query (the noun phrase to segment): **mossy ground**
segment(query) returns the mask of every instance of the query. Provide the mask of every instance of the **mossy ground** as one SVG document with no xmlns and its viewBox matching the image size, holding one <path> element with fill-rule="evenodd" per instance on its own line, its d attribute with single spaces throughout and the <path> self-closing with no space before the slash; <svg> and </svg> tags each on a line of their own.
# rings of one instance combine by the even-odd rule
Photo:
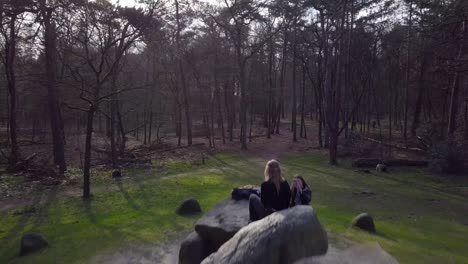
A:
<svg viewBox="0 0 468 264">
<path fill-rule="evenodd" d="M 175 214 L 174 210 L 183 198 L 196 197 L 205 211 L 229 195 L 233 187 L 260 183 L 263 178 L 263 168 L 265 160 L 256 157 L 231 154 L 218 154 L 213 156 L 203 165 L 171 162 L 165 171 L 125 171 L 123 175 L 132 175 L 119 181 L 111 180 L 108 173 L 101 172 L 94 175 L 94 198 L 89 202 L 84 202 L 76 195 L 68 195 L 61 190 L 36 193 L 35 205 L 0 212 L 0 263 L 78 263 L 87 262 L 97 254 L 129 244 L 162 244 L 182 230 L 189 231 L 200 216 L 182 217 Z M 376 241 L 402 263 L 468 263 L 468 229 L 466 216 L 468 211 L 468 198 L 462 193 L 467 187 L 467 180 L 432 176 L 419 169 L 392 169 L 390 173 L 365 173 L 356 171 L 345 161 L 338 167 L 329 167 L 324 156 L 309 154 L 291 154 L 281 160 L 285 176 L 288 180 L 295 174 L 302 174 L 313 190 L 313 206 L 325 227 L 332 232 L 356 241 Z M 20 236 L 27 231 L 38 231 L 49 241 L 50 247 L 40 253 L 25 257 L 18 257 Z M 378 231 L 377 236 L 349 228 L 350 220 L 360 212 L 368 212 L 374 217 Z M 79 190 L 80 184 L 76 183 L 66 188 Z M 371 196 L 361 194 L 362 189 L 374 192 Z"/>
</svg>

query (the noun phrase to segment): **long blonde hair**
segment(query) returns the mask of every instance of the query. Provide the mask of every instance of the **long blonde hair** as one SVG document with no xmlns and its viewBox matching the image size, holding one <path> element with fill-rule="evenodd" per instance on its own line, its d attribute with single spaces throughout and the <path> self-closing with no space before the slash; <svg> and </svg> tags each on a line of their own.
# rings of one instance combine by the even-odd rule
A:
<svg viewBox="0 0 468 264">
<path fill-rule="evenodd" d="M 264 173 L 265 179 L 265 181 L 267 181 L 271 180 L 270 170 L 272 165 L 273 166 L 276 165 L 279 170 L 280 175 L 278 184 L 283 181 L 284 181 L 284 179 L 281 174 L 281 170 L 280 163 L 276 160 L 273 159 L 268 161 L 265 167 Z"/>
</svg>

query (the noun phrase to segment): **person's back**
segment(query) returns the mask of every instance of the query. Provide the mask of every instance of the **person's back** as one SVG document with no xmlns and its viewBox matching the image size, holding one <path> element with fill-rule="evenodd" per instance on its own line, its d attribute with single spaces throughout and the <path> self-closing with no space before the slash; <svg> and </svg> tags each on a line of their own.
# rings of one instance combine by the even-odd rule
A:
<svg viewBox="0 0 468 264">
<path fill-rule="evenodd" d="M 274 183 L 270 181 L 266 181 L 261 184 L 261 200 L 265 208 L 271 208 L 275 211 L 283 210 L 289 207 L 289 202 L 291 194 L 289 184 L 285 180 L 280 183 L 280 187 L 278 191 Z"/>
</svg>

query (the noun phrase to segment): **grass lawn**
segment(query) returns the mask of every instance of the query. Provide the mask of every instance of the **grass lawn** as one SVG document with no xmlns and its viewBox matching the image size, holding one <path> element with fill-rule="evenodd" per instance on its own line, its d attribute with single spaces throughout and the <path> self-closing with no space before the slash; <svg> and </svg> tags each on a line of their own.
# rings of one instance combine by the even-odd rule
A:
<svg viewBox="0 0 468 264">
<path fill-rule="evenodd" d="M 94 176 L 93 199 L 90 203 L 85 203 L 79 198 L 56 191 L 37 193 L 34 201 L 42 202 L 34 207 L 36 211 L 27 213 L 29 208 L 13 209 L 0 212 L 0 263 L 80 263 L 88 261 L 97 254 L 129 244 L 152 244 L 163 243 L 181 231 L 190 230 L 201 215 L 190 217 L 178 217 L 174 212 L 180 201 L 187 197 L 196 197 L 205 211 L 228 196 L 233 187 L 249 184 L 259 184 L 263 178 L 263 168 L 265 161 L 259 158 L 232 154 L 218 154 L 210 158 L 205 165 L 193 166 L 189 164 L 174 162 L 170 164 L 165 172 L 126 171 L 123 175 L 133 175 L 120 181 L 111 180 L 108 174 L 99 173 Z M 376 241 L 402 263 L 468 263 L 468 199 L 466 195 L 467 180 L 431 176 L 418 169 L 396 169 L 387 174 L 368 174 L 355 171 L 346 161 L 339 167 L 328 167 L 325 157 L 310 154 L 291 155 L 281 160 L 285 176 L 288 180 L 296 173 L 302 174 L 311 186 L 313 193 L 313 206 L 325 227 L 332 232 L 356 241 Z M 48 240 L 50 247 L 40 253 L 25 257 L 18 257 L 20 236 L 27 231 L 38 231 Z M 374 216 L 378 235 L 372 235 L 348 228 L 352 218 L 360 212 L 367 212 Z M 371 191 L 376 194 L 371 196 L 361 194 L 362 189 Z M 79 189 L 81 185 L 77 184 L 71 188 Z"/>
</svg>

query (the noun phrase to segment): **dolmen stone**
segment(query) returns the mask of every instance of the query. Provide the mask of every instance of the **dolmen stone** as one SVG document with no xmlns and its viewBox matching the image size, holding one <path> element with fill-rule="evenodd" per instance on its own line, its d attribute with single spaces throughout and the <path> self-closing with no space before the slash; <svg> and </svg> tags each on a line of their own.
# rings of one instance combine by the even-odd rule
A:
<svg viewBox="0 0 468 264">
<path fill-rule="evenodd" d="M 191 215 L 202 212 L 201 211 L 201 208 L 198 201 L 196 199 L 192 198 L 188 198 L 182 202 L 176 210 L 176 213 L 180 215 Z"/>
<path fill-rule="evenodd" d="M 20 255 L 21 256 L 25 256 L 34 253 L 43 249 L 47 247 L 48 246 L 48 242 L 40 235 L 36 233 L 27 233 L 22 236 L 21 242 Z"/>
<path fill-rule="evenodd" d="M 364 230 L 368 232 L 375 233 L 376 231 L 373 219 L 368 213 L 361 213 L 352 220 L 352 226 Z"/>
<path fill-rule="evenodd" d="M 212 253 L 217 251 L 222 244 L 230 239 L 235 233 L 248 224 L 249 221 L 248 200 L 236 200 L 229 198 L 218 204 L 198 221 L 195 226 L 196 231 L 189 234 L 186 239 L 182 242 L 179 253 L 179 264 L 200 264 L 203 259 L 204 259 Z"/>
<path fill-rule="evenodd" d="M 208 253 L 206 252 L 207 250 L 205 243 L 201 237 L 195 232 L 191 232 L 188 236 L 182 243 L 179 252 L 179 264 L 199 264 L 205 258 Z"/>
<path fill-rule="evenodd" d="M 292 263 L 303 258 L 325 254 L 328 249 L 328 240 L 326 232 L 320 223 L 313 209 L 309 206 L 297 206 L 274 213 L 261 220 L 252 223 L 246 226 L 234 235 L 231 239 L 221 246 L 217 252 L 212 254 L 203 261 L 202 264 L 227 263 L 232 264 L 285 264 Z"/>
<path fill-rule="evenodd" d="M 248 206 L 249 208 L 248 200 L 241 200 L 237 201 L 229 198 L 218 204 L 210 211 L 203 216 L 195 225 L 195 231 L 205 240 L 211 244 L 214 248 L 218 248 L 235 235 L 238 231 L 249 223 L 249 213 Z"/>
</svg>

